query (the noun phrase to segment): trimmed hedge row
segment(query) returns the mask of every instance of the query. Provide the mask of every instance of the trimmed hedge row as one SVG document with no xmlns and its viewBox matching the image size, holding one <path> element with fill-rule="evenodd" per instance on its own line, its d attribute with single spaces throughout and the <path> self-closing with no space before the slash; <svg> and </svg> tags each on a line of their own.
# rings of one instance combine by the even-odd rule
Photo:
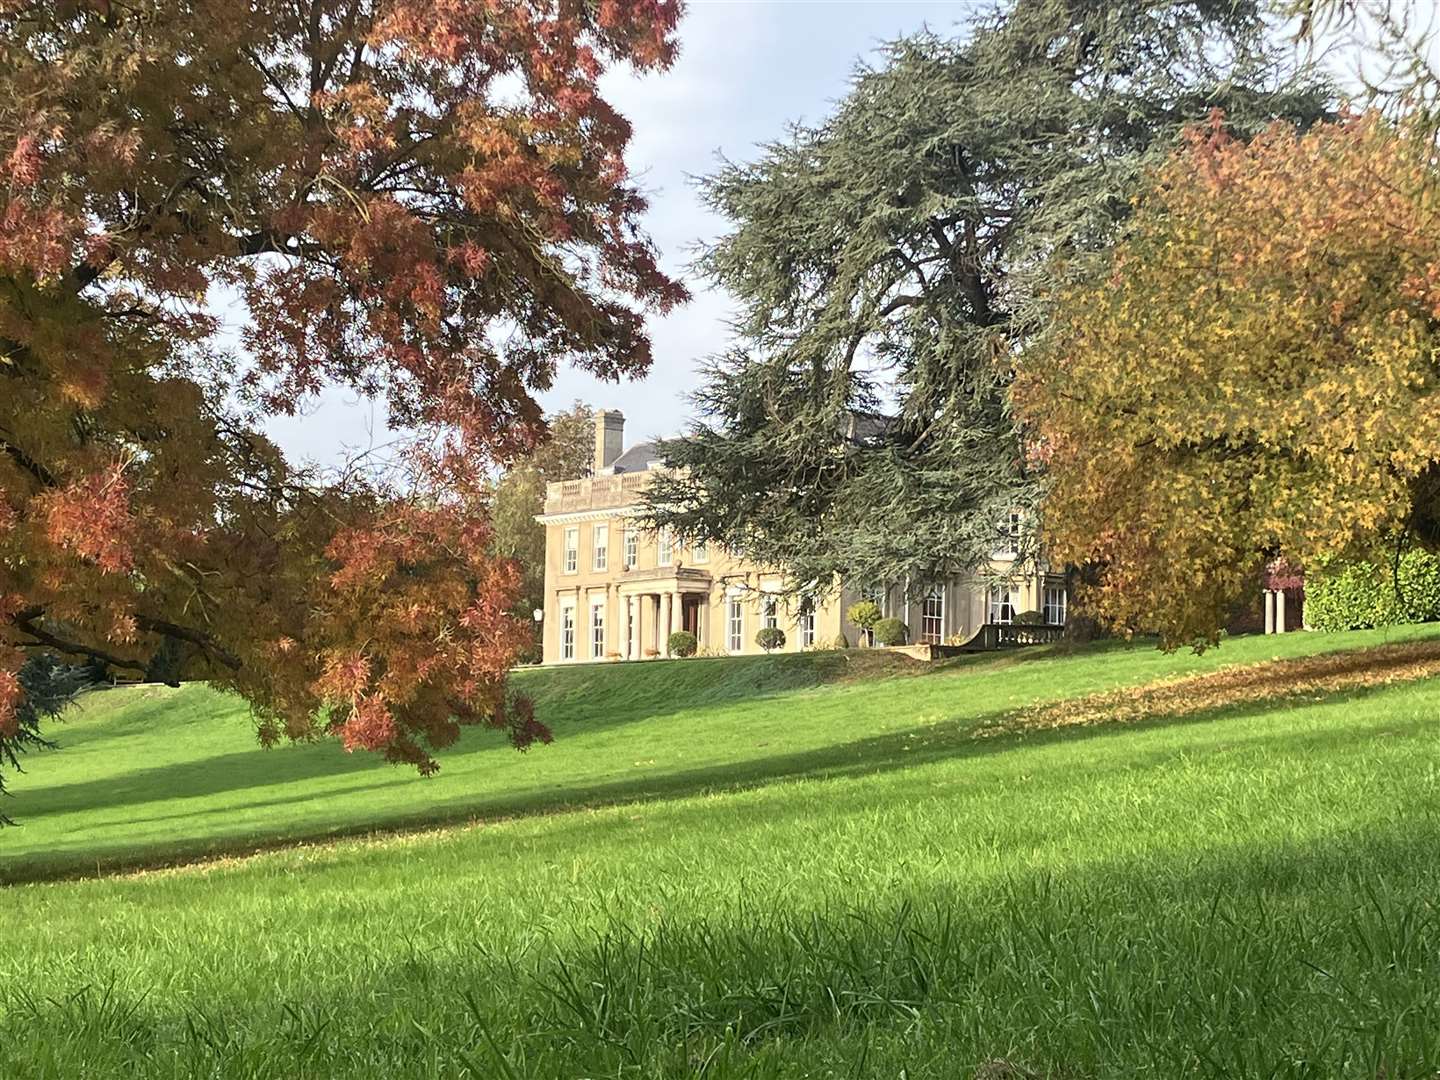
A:
<svg viewBox="0 0 1440 1080">
<path fill-rule="evenodd" d="M 1425 551 L 1411 550 L 1402 555 L 1397 566 L 1391 561 L 1332 563 L 1307 576 L 1305 587 L 1306 623 L 1315 630 L 1340 631 L 1440 620 L 1440 558 Z"/>
</svg>

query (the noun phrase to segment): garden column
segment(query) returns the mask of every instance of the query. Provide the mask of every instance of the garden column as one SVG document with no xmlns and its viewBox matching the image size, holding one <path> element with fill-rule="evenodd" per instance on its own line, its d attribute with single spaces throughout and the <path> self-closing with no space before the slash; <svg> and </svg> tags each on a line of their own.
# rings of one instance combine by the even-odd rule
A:
<svg viewBox="0 0 1440 1080">
<path fill-rule="evenodd" d="M 1275 633 L 1284 634 L 1286 630 L 1286 596 L 1284 590 L 1275 590 Z"/>
<path fill-rule="evenodd" d="M 1274 596 L 1273 591 L 1268 589 L 1263 591 L 1264 617 L 1264 631 L 1266 635 L 1275 633 L 1274 604 Z"/>
</svg>

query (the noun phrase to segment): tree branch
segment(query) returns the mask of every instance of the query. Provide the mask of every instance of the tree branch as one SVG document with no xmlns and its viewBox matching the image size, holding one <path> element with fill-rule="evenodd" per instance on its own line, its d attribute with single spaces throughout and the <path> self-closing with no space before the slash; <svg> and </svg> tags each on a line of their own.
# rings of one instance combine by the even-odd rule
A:
<svg viewBox="0 0 1440 1080">
<path fill-rule="evenodd" d="M 0 430 L 0 451 L 9 456 L 17 465 L 36 479 L 41 485 L 51 488 L 58 486 L 58 480 L 44 464 L 34 459 L 21 447 L 10 441 L 10 437 L 4 432 Z"/>
<path fill-rule="evenodd" d="M 34 640 L 28 644 L 38 644 L 68 655 L 85 657 L 105 664 L 110 667 L 126 669 L 144 674 L 149 668 L 146 664 L 119 656 L 105 651 L 62 639 L 39 626 L 35 621 L 43 616 L 43 608 L 31 607 L 11 615 L 11 624 Z"/>
<path fill-rule="evenodd" d="M 243 666 L 243 661 L 232 652 L 217 643 L 212 636 L 202 631 L 191 629 L 138 613 L 135 620 L 142 630 L 194 644 L 232 670 L 240 670 Z"/>
</svg>

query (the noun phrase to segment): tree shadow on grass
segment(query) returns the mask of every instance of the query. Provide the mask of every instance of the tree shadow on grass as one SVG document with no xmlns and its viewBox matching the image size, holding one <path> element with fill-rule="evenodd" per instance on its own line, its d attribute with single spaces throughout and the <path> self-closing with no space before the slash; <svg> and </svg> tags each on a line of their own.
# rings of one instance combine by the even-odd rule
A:
<svg viewBox="0 0 1440 1080">
<path fill-rule="evenodd" d="M 239 854 L 281 847 L 307 839 L 322 839 L 612 806 L 677 800 L 712 792 L 749 790 L 782 781 L 870 776 L 915 768 L 940 761 L 978 759 L 1026 748 L 1118 737 L 1128 732 L 1239 720 L 1304 705 L 1359 700 L 1393 687 L 1376 685 L 1320 698 L 1278 698 L 1176 716 L 1158 715 L 1139 720 L 977 737 L 977 730 L 1011 716 L 1008 711 L 929 724 L 803 751 L 742 759 L 702 767 L 566 787 L 536 786 L 482 798 L 463 793 L 431 801 L 416 810 L 378 810 L 362 816 L 351 806 L 346 821 L 294 829 L 289 835 L 258 842 L 253 836 L 170 837 L 162 848 L 80 856 L 44 855 L 18 860 L 0 869 L 0 883 L 69 876 L 77 873 L 171 865 L 219 854 Z M 213 762 L 188 762 L 149 771 L 146 784 L 166 799 L 177 797 L 179 787 L 193 797 L 215 793 Z M 1370 740 L 1372 734 L 1337 728 L 1279 735 L 1254 734 L 1228 741 L 1226 749 L 1269 740 L 1290 745 L 1340 746 Z M 1116 773 L 1172 758 L 1180 751 L 1163 745 L 1143 752 L 1132 746 L 1113 766 Z M 296 761 L 298 768 L 287 780 L 334 774 L 334 769 Z M 298 795 L 234 806 L 235 811 L 310 800 Z M 112 788 L 106 781 L 67 786 L 95 799 Z M 175 820 L 216 813 L 215 805 L 172 816 Z M 346 771 L 378 769 L 380 764 L 363 759 Z M 380 780 L 374 786 L 424 782 L 417 778 Z M 259 751 L 229 756 L 247 761 L 272 753 Z M 75 802 L 52 800 L 57 810 L 75 810 Z M 1406 721 L 1405 729 L 1422 730 L 1426 720 Z M 1098 770 L 1088 766 L 1086 776 L 1093 780 Z M 354 784 L 346 790 L 362 790 L 367 784 Z M 269 774 L 265 784 L 282 782 Z"/>
<path fill-rule="evenodd" d="M 618 727 L 659 716 L 674 715 L 707 707 L 765 701 L 790 693 L 854 679 L 929 673 L 929 666 L 907 657 L 878 653 L 852 655 L 838 652 L 679 661 L 658 661 L 626 665 L 588 665 L 523 672 L 516 680 L 521 691 L 533 693 L 544 720 L 556 729 L 559 736 Z M 317 744 L 248 749 L 204 758 L 149 766 L 95 779 L 17 789 L 26 816 L 82 811 L 119 804 L 134 798 L 183 798 L 353 773 L 376 773 L 392 768 L 375 755 L 339 753 L 332 740 Z M 176 724 L 172 696 L 166 691 L 125 706 L 124 718 L 76 731 L 75 747 L 94 744 L 121 731 L 127 735 Z M 465 729 L 460 742 L 440 753 L 450 757 L 512 752 L 505 736 L 481 727 Z M 185 725 L 210 723 L 210 716 L 200 713 L 185 716 Z"/>
<path fill-rule="evenodd" d="M 951 678 L 957 699 L 966 693 L 964 674 L 989 672 L 1079 652 L 1098 654 L 1136 649 L 1132 642 L 1106 641 L 1077 646 L 1042 646 L 1000 654 L 975 654 L 931 666 L 880 650 L 856 650 L 734 658 L 579 666 L 526 672 L 516 680 L 522 691 L 534 692 L 542 717 L 555 726 L 560 741 L 573 734 L 608 730 L 659 716 L 683 714 L 704 708 L 757 704 L 826 685 L 862 679 L 905 676 Z M 15 793 L 20 822 L 142 801 L 184 799 L 354 774 L 369 774 L 376 788 L 420 781 L 411 775 L 395 778 L 392 767 L 372 755 L 343 755 L 328 741 L 317 745 L 253 749 L 152 766 L 93 779 L 31 788 L 22 783 Z M 808 766 L 780 757 L 758 762 L 750 759 L 702 770 L 706 784 L 726 786 L 804 773 Z M 479 802 L 462 794 L 407 814 L 381 814 L 364 819 L 361 829 L 392 822 L 429 822 L 473 806 L 477 815 L 497 812 L 496 801 Z M 855 755 L 873 755 L 877 768 L 886 768 L 888 739 L 907 747 L 911 736 L 903 732 L 810 752 L 825 763 Z M 174 722 L 168 694 L 127 707 L 122 728 L 128 733 Z M 458 744 L 444 752 L 448 760 L 511 752 L 502 736 L 484 729 L 469 729 Z M 1005 711 L 953 717 L 952 742 L 969 743 L 973 730 L 1006 718 Z M 594 788 L 576 788 L 573 799 L 557 799 L 551 790 L 517 800 L 527 813 L 535 805 L 561 807 L 591 800 Z M 690 773 L 675 774 L 677 791 L 696 790 Z M 606 786 L 645 792 L 645 778 Z M 206 724 L 209 716 L 199 711 L 186 717 L 186 724 Z M 110 730 L 109 721 L 86 732 L 88 744 L 99 732 Z M 518 802 L 508 797 L 499 801 L 499 811 Z"/>
</svg>

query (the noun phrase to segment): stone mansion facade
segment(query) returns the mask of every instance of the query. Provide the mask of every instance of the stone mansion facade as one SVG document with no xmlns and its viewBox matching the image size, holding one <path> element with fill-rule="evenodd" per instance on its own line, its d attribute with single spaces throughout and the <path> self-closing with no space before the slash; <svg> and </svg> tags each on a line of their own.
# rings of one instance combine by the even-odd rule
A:
<svg viewBox="0 0 1440 1080">
<path fill-rule="evenodd" d="M 682 629 L 693 633 L 703 654 L 752 654 L 764 651 L 755 643 L 758 629 L 774 625 L 785 632 L 784 652 L 833 646 L 842 636 L 849 645 L 860 644 L 865 632 L 848 622 L 844 612 L 859 599 L 874 599 L 886 616 L 899 618 L 908 626 L 911 642 L 937 644 L 967 640 L 987 624 L 1009 624 L 1022 612 L 1038 612 L 1050 625 L 1064 625 L 1067 607 L 1064 579 L 1044 573 L 1007 587 L 985 588 L 958 578 L 908 597 L 903 584 L 864 590 L 847 584 L 813 599 L 782 596 L 782 574 L 701 545 L 684 546 L 666 530 L 646 531 L 635 519 L 652 470 L 663 466 L 651 442 L 623 449 L 624 419 L 618 411 L 597 413 L 592 476 L 548 484 L 542 522 L 546 531 L 545 598 L 542 614 L 544 664 L 654 658 L 666 655 L 669 635 Z"/>
</svg>

